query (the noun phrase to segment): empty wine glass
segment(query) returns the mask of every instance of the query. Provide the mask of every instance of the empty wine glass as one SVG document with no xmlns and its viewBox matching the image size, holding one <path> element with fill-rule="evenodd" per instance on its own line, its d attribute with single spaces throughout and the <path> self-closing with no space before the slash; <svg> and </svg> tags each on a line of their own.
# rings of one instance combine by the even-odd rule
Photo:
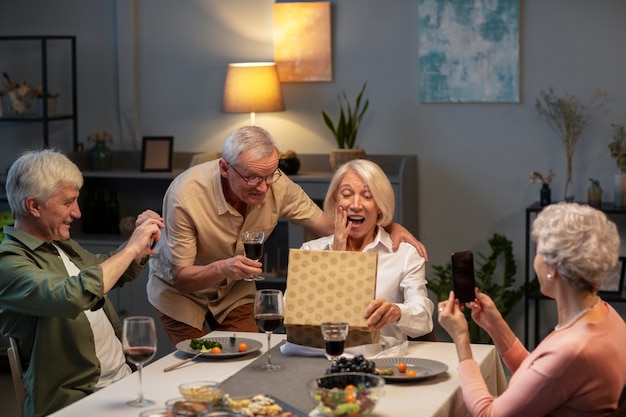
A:
<svg viewBox="0 0 626 417">
<path fill-rule="evenodd" d="M 280 366 L 271 363 L 271 351 L 270 340 L 272 332 L 279 328 L 283 323 L 284 315 L 283 292 L 275 289 L 256 290 L 254 306 L 254 316 L 257 326 L 267 334 L 267 343 L 268 357 L 266 363 L 261 366 L 261 370 L 268 371 L 275 371 L 280 369 Z"/>
<path fill-rule="evenodd" d="M 252 259 L 256 261 L 260 260 L 263 253 L 264 231 L 260 230 L 256 230 L 254 231 L 243 231 L 241 234 L 241 238 L 243 242 L 245 254 L 247 258 Z M 264 277 L 260 275 L 253 275 L 244 279 L 247 281 L 259 281 L 264 280 Z"/>
<path fill-rule="evenodd" d="M 124 353 L 128 361 L 137 366 L 137 371 L 139 378 L 139 391 L 138 398 L 127 402 L 128 405 L 135 407 L 141 407 L 155 405 L 155 401 L 144 398 L 142 387 L 142 371 L 143 365 L 153 358 L 156 352 L 156 333 L 154 320 L 150 317 L 144 316 L 132 316 L 124 319 L 122 344 Z"/>
<path fill-rule="evenodd" d="M 349 329 L 349 324 L 344 322 L 336 323 L 327 323 L 321 323 L 321 332 L 325 342 L 325 349 L 326 353 L 334 363 L 343 353 L 344 351 L 345 342 Z"/>
</svg>

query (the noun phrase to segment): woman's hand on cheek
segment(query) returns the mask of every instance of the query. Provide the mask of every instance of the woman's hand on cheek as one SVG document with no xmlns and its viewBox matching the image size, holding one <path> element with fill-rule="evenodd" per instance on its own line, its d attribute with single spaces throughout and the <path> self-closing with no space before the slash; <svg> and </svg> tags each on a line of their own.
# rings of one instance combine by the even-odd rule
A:
<svg viewBox="0 0 626 417">
<path fill-rule="evenodd" d="M 347 240 L 349 233 L 351 229 L 351 223 L 348 222 L 347 215 L 346 211 L 342 209 L 338 204 L 335 210 L 335 229 L 333 246 L 332 250 L 346 250 L 347 246 Z"/>
</svg>

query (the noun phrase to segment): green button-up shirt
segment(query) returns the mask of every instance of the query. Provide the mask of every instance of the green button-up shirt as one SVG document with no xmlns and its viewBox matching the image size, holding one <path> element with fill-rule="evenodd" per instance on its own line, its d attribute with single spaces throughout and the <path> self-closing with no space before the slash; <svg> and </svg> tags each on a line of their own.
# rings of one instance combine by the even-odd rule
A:
<svg viewBox="0 0 626 417">
<path fill-rule="evenodd" d="M 117 335 L 121 339 L 121 323 L 110 302 L 103 292 L 102 268 L 98 265 L 108 256 L 91 254 L 71 239 L 55 242 L 81 270 L 78 275 L 69 277 L 60 255 L 51 243 L 43 241 L 10 226 L 4 226 L 5 237 L 0 245 L 0 334 L 17 339 L 24 371 L 23 382 L 26 393 L 25 416 L 45 416 L 91 393 L 100 376 L 100 364 L 96 355 L 93 332 L 84 310 L 103 308 Z M 121 286 L 138 276 L 144 267 L 133 262 L 116 285 Z"/>
</svg>

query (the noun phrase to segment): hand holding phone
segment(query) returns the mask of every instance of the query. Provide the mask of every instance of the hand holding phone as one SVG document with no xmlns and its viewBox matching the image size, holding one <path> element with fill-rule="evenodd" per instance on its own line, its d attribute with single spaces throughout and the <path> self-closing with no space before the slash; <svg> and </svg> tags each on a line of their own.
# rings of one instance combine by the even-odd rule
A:
<svg viewBox="0 0 626 417">
<path fill-rule="evenodd" d="M 453 288 L 456 298 L 462 303 L 470 302 L 475 300 L 475 279 L 474 272 L 473 253 L 470 251 L 454 252 L 451 257 L 452 268 Z"/>
</svg>

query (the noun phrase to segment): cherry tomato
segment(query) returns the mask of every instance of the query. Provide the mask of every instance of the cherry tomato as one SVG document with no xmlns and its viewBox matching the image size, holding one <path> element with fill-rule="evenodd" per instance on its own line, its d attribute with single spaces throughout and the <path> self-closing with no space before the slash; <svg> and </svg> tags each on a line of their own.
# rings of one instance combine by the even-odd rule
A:
<svg viewBox="0 0 626 417">
<path fill-rule="evenodd" d="M 346 391 L 345 394 L 344 401 L 347 403 L 355 403 L 357 400 L 356 390 L 354 391 Z"/>
<path fill-rule="evenodd" d="M 407 368 L 407 364 L 402 362 L 400 362 L 396 364 L 396 366 L 399 372 L 402 373 L 406 372 Z"/>
<path fill-rule="evenodd" d="M 412 369 L 406 370 L 406 373 L 405 373 L 407 377 L 415 377 L 416 375 L 416 370 Z"/>
<path fill-rule="evenodd" d="M 219 354 L 223 351 L 222 350 L 220 347 L 216 346 L 210 349 L 212 350 L 210 352 L 213 354 Z"/>
<path fill-rule="evenodd" d="M 238 351 L 241 352 L 246 352 L 248 349 L 248 344 L 244 342 L 242 342 L 238 344 Z"/>
<path fill-rule="evenodd" d="M 355 392 L 357 391 L 357 387 L 354 385 L 350 384 L 345 386 L 344 391 L 349 392 Z"/>
</svg>

